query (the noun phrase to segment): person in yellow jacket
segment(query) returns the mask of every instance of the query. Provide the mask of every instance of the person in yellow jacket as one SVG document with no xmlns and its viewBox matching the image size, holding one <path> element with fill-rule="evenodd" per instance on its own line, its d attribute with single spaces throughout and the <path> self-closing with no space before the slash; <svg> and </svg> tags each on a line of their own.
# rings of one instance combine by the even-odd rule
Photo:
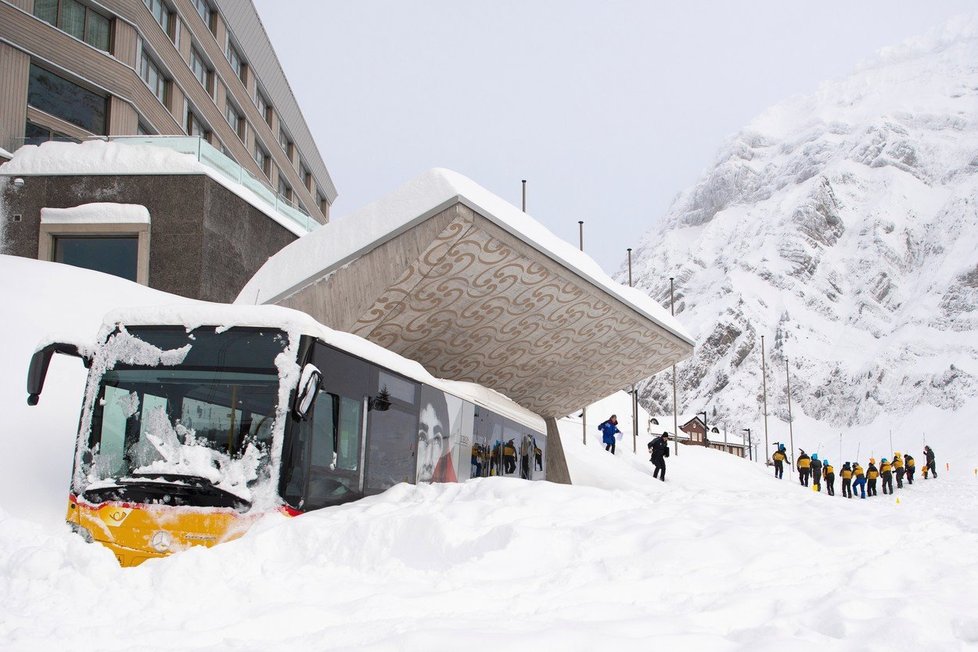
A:
<svg viewBox="0 0 978 652">
<path fill-rule="evenodd" d="M 868 496 L 877 496 L 877 480 L 880 474 L 878 469 L 875 465 L 875 458 L 870 458 L 866 471 L 867 483 L 867 492 Z"/>
<path fill-rule="evenodd" d="M 784 444 L 778 443 L 775 451 L 772 455 L 772 460 L 774 464 L 775 477 L 779 479 L 783 478 L 784 463 L 789 463 L 787 459 L 787 455 Z"/>
<path fill-rule="evenodd" d="M 810 474 L 811 461 L 810 458 L 803 449 L 800 449 L 800 454 L 797 460 L 797 467 L 799 474 L 799 478 L 801 485 L 807 487 Z"/>
<path fill-rule="evenodd" d="M 913 478 L 915 471 L 915 459 L 909 454 L 904 455 L 904 461 L 907 483 L 913 485 Z"/>
<path fill-rule="evenodd" d="M 827 458 L 823 463 L 823 476 L 828 496 L 834 496 L 835 469 Z"/>
<path fill-rule="evenodd" d="M 929 465 L 925 464 L 922 468 L 922 474 L 924 479 L 928 479 Z"/>
<path fill-rule="evenodd" d="M 882 490 L 884 495 L 893 493 L 893 469 L 892 465 L 886 458 L 882 458 L 880 465 L 880 475 L 882 482 Z"/>
<path fill-rule="evenodd" d="M 840 471 L 840 475 L 842 482 L 842 492 L 844 498 L 852 498 L 852 490 L 851 486 L 853 474 L 850 462 L 846 461 L 843 465 Z"/>
<path fill-rule="evenodd" d="M 896 484 L 897 488 L 903 488 L 903 480 L 905 472 L 904 463 L 899 452 L 895 452 L 892 464 L 894 473 L 896 480 Z"/>
</svg>

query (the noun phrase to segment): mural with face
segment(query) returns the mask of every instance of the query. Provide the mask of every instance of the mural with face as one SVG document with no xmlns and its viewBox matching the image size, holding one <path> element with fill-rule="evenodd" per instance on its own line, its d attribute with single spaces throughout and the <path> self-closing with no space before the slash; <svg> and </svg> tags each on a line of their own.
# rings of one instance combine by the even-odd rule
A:
<svg viewBox="0 0 978 652">
<path fill-rule="evenodd" d="M 425 387 L 422 391 L 418 433 L 417 460 L 417 482 L 457 482 L 457 477 L 453 456 L 452 431 L 448 406 L 445 396 L 442 392 Z"/>
</svg>

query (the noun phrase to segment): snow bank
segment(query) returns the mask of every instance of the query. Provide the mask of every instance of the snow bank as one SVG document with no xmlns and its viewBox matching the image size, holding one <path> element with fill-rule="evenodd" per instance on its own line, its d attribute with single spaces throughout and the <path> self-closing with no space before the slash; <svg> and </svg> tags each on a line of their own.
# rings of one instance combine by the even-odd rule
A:
<svg viewBox="0 0 978 652">
<path fill-rule="evenodd" d="M 458 173 L 444 169 L 432 169 L 403 185 L 389 195 L 364 207 L 347 217 L 332 222 L 291 244 L 272 256 L 240 292 L 236 303 L 269 302 L 294 292 L 313 280 L 346 264 L 387 240 L 425 220 L 457 201 L 465 204 L 546 256 L 550 257 L 625 303 L 664 328 L 692 343 L 684 328 L 664 309 L 643 292 L 620 284 L 611 279 L 592 258 L 559 238 L 524 212 Z"/>
<path fill-rule="evenodd" d="M 42 207 L 41 212 L 41 224 L 118 223 L 130 224 L 137 223 L 150 223 L 150 213 L 143 205 L 106 202 L 96 202 L 83 204 L 68 208 L 56 208 Z"/>
<path fill-rule="evenodd" d="M 591 436 L 586 447 L 573 435 L 562 438 L 575 486 L 501 478 L 479 479 L 462 484 L 398 485 L 382 495 L 290 519 L 269 515 L 241 539 L 209 549 L 197 548 L 132 569 L 120 569 L 108 548 L 85 543 L 62 523 L 84 371 L 77 360 L 55 357 L 39 408 L 26 407 L 24 385 L 27 363 L 39 333 L 56 323 L 89 337 L 113 303 L 171 304 L 178 299 L 108 275 L 25 259 L 0 256 L 0 277 L 30 280 L 0 285 L 0 302 L 12 317 L 0 322 L 0 399 L 6 419 L 0 470 L 0 647 L 6 650 L 68 649 L 213 650 L 367 649 L 372 650 L 472 649 L 771 650 L 810 645 L 826 650 L 968 649 L 978 644 L 978 622 L 970 601 L 977 578 L 978 478 L 962 467 L 899 492 L 900 504 L 889 498 L 848 501 L 803 489 L 790 476 L 779 482 L 763 466 L 699 447 L 684 447 L 668 459 L 667 482 L 653 481 L 641 437 L 637 456 L 624 441 L 613 457 Z M 210 322 L 211 305 L 162 306 L 139 314 L 196 314 Z"/>
</svg>

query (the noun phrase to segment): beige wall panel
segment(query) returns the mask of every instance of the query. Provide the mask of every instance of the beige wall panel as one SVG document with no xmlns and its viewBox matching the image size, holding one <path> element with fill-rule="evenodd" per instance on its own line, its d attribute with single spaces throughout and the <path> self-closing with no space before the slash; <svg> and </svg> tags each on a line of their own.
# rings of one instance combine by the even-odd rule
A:
<svg viewBox="0 0 978 652">
<path fill-rule="evenodd" d="M 28 13 L 33 13 L 34 0 L 7 0 L 16 7 L 17 7 Z"/>
<path fill-rule="evenodd" d="M 113 30 L 113 56 L 124 64 L 133 68 L 138 71 L 140 62 L 139 58 L 138 45 L 139 39 L 138 34 L 133 26 L 121 20 L 115 20 Z"/>
<path fill-rule="evenodd" d="M 136 133 L 138 122 L 138 115 L 133 107 L 129 104 L 114 96 L 110 98 L 109 109 L 109 134 L 113 134 L 131 135 Z"/>
<path fill-rule="evenodd" d="M 12 151 L 21 144 L 27 116 L 26 110 L 30 60 L 28 55 L 4 43 L 0 43 L 0 147 Z"/>
</svg>

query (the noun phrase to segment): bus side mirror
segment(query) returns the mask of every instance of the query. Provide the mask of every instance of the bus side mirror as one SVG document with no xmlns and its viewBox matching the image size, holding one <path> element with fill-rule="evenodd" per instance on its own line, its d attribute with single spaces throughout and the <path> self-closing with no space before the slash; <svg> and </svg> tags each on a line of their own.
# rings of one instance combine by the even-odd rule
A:
<svg viewBox="0 0 978 652">
<path fill-rule="evenodd" d="M 303 367 L 298 386 L 296 396 L 294 407 L 294 412 L 299 419 L 305 419 L 311 408 L 322 381 L 322 374 L 316 365 L 308 364 Z"/>
<path fill-rule="evenodd" d="M 43 388 L 51 358 L 54 352 L 81 358 L 86 368 L 90 367 L 92 362 L 91 358 L 81 352 L 77 344 L 61 343 L 51 343 L 37 350 L 32 357 L 28 370 L 27 389 L 29 395 L 27 401 L 30 406 L 37 405 Z"/>
</svg>

